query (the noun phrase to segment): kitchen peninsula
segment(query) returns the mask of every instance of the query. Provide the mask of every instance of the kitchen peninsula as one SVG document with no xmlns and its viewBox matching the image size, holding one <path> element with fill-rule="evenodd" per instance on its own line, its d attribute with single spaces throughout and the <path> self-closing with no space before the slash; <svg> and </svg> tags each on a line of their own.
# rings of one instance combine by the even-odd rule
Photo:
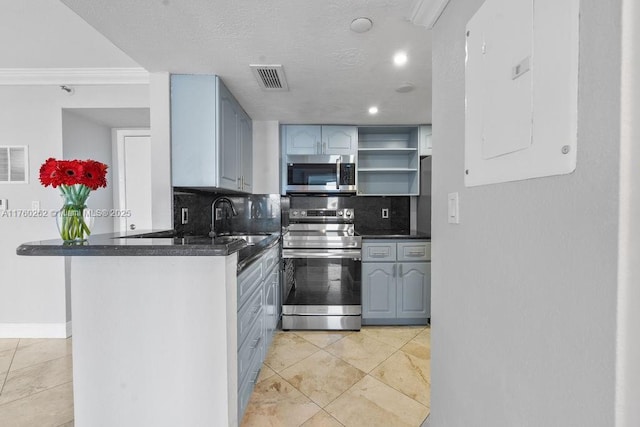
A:
<svg viewBox="0 0 640 427">
<path fill-rule="evenodd" d="M 171 232 L 144 234 L 151 237 L 136 237 L 137 233 L 96 235 L 83 244 L 67 245 L 58 240 L 25 243 L 17 249 L 17 255 L 36 256 L 69 256 L 73 327 L 73 375 L 75 424 L 91 426 L 188 426 L 238 425 L 239 352 L 238 271 L 252 269 L 268 254 L 278 252 L 279 233 L 274 233 L 249 246 L 245 240 L 190 236 L 174 237 Z"/>
</svg>

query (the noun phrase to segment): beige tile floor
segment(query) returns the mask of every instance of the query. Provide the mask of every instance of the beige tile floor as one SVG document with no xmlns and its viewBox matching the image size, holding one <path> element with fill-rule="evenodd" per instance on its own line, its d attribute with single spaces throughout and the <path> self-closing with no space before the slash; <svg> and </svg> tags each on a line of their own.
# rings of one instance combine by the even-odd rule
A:
<svg viewBox="0 0 640 427">
<path fill-rule="evenodd" d="M 71 339 L 0 339 L 0 426 L 23 427 L 73 427 L 72 357 L 71 352 Z"/>
<path fill-rule="evenodd" d="M 264 364 L 242 422 L 242 427 L 284 426 L 299 427 L 376 427 L 419 427 L 430 411 L 430 329 L 426 327 L 363 327 L 360 332 L 305 332 L 301 331 L 277 332 Z"/>
<path fill-rule="evenodd" d="M 429 413 L 430 397 L 430 329 L 423 327 L 365 327 L 359 332 L 277 332 L 266 359 L 241 426 L 348 427 L 403 426 L 418 427 Z M 73 404 L 71 339 L 0 339 L 0 426 L 23 427 L 73 427 Z"/>
</svg>

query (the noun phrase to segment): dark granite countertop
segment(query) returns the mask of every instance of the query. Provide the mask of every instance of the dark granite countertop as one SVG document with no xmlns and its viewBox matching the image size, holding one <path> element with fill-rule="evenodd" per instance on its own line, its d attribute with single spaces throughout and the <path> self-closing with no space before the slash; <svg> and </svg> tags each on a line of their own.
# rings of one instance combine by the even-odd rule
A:
<svg viewBox="0 0 640 427">
<path fill-rule="evenodd" d="M 356 229 L 356 234 L 361 236 L 364 239 L 413 239 L 430 240 L 430 235 L 421 231 L 401 229 L 395 230 L 366 229 L 365 229 L 359 228 L 361 229 Z"/>
<path fill-rule="evenodd" d="M 248 264 L 265 250 L 278 242 L 280 237 L 280 232 L 265 233 L 268 237 L 254 245 L 247 245 L 247 241 L 240 239 L 228 239 L 224 237 L 212 238 L 208 236 L 192 236 L 188 235 L 176 237 L 173 230 L 152 231 L 134 231 L 122 233 L 110 233 L 93 235 L 85 242 L 74 244 L 66 244 L 58 239 L 29 242 L 19 246 L 16 251 L 17 255 L 34 256 L 224 256 L 237 252 L 239 269 Z"/>
</svg>

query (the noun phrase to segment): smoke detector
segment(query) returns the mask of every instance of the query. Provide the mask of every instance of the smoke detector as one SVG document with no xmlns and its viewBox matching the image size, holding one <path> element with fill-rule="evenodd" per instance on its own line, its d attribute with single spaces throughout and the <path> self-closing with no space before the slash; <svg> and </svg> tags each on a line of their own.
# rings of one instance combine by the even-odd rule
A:
<svg viewBox="0 0 640 427">
<path fill-rule="evenodd" d="M 289 90 L 282 65 L 255 65 L 249 65 L 260 86 L 264 91 L 287 91 Z"/>
</svg>

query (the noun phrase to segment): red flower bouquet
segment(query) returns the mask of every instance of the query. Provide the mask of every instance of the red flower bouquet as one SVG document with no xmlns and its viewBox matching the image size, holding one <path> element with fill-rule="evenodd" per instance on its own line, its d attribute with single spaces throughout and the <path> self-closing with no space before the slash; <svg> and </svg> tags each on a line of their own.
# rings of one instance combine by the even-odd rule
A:
<svg viewBox="0 0 640 427">
<path fill-rule="evenodd" d="M 86 207 L 86 201 L 91 191 L 106 186 L 106 176 L 108 165 L 92 160 L 57 160 L 49 157 L 40 168 L 40 181 L 46 187 L 50 185 L 54 188 L 59 187 L 64 200 L 64 205 L 58 214 L 57 221 L 61 238 L 65 241 L 84 241 L 90 234 L 90 229 L 88 225 L 85 211 Z"/>
</svg>

